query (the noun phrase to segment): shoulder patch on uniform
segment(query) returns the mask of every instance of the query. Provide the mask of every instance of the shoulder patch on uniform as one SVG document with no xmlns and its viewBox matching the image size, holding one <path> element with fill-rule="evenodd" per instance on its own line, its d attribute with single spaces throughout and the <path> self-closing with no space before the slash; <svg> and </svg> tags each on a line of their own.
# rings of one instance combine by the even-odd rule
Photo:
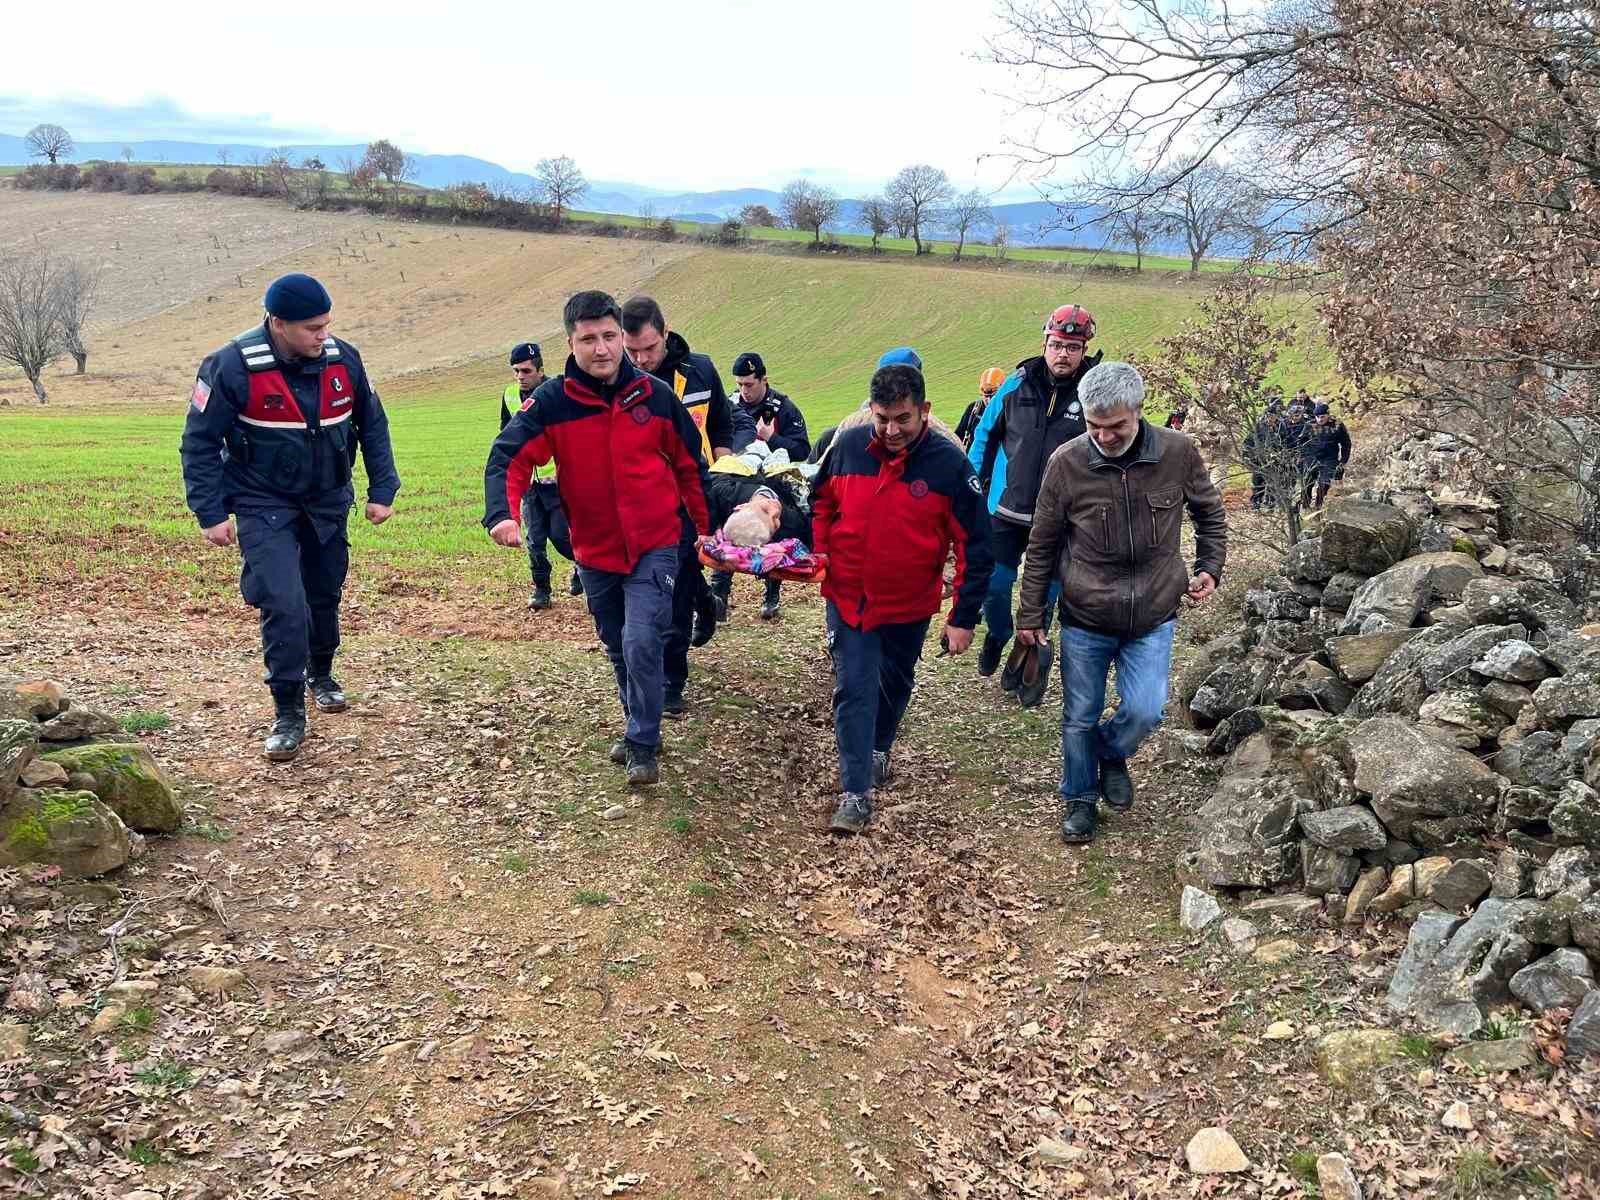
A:
<svg viewBox="0 0 1600 1200">
<path fill-rule="evenodd" d="M 191 397 L 191 403 L 195 410 L 204 413 L 211 393 L 211 386 L 203 379 L 197 378 Z"/>
<path fill-rule="evenodd" d="M 530 396 L 520 405 L 519 411 L 525 412 L 529 411 L 535 406 L 537 393 L 528 395 Z"/>
</svg>

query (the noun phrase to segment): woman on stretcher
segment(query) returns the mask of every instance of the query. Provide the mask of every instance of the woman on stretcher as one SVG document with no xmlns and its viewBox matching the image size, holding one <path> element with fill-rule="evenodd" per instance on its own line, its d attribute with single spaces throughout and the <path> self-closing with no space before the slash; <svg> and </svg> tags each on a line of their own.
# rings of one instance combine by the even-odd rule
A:
<svg viewBox="0 0 1600 1200">
<path fill-rule="evenodd" d="M 700 560 L 711 568 L 782 579 L 817 580 L 825 565 L 810 553 L 811 519 L 801 494 L 789 480 L 752 475 L 740 475 L 711 472 L 707 499 L 716 532 L 700 541 Z"/>
</svg>

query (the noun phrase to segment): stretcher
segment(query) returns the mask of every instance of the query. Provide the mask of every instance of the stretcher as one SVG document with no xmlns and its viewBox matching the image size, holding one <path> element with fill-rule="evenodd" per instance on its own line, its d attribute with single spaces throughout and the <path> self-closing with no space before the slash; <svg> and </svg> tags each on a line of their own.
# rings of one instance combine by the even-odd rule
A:
<svg viewBox="0 0 1600 1200">
<path fill-rule="evenodd" d="M 791 582 L 820 583 L 826 577 L 827 565 L 827 555 L 813 554 L 804 562 L 763 572 L 759 572 L 732 562 L 712 557 L 707 548 L 710 539 L 700 538 L 697 544 L 699 562 L 704 566 L 715 571 L 749 574 L 760 578 Z"/>
</svg>

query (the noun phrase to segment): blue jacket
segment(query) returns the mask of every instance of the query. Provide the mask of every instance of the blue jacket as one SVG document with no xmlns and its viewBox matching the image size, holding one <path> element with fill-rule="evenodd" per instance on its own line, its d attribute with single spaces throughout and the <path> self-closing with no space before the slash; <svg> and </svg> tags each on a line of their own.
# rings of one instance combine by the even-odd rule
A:
<svg viewBox="0 0 1600 1200">
<path fill-rule="evenodd" d="M 1019 525 L 1030 525 L 1046 465 L 1056 449 L 1087 431 L 1077 396 L 1078 382 L 1104 355 L 1084 358 L 1077 372 L 1066 383 L 1057 384 L 1049 374 L 1042 355 L 1021 362 L 986 407 L 976 429 L 968 455 L 974 469 L 987 486 L 987 505 L 992 516 Z"/>
<path fill-rule="evenodd" d="M 241 335 L 202 361 L 187 412 L 180 448 L 187 504 L 203 529 L 222 523 L 230 513 L 290 508 L 325 517 L 343 513 L 353 502 L 352 470 L 358 446 L 368 475 L 368 502 L 391 505 L 401 485 L 395 468 L 386 415 L 354 347 L 330 335 L 317 359 L 285 363 L 276 353 L 263 326 Z"/>
</svg>

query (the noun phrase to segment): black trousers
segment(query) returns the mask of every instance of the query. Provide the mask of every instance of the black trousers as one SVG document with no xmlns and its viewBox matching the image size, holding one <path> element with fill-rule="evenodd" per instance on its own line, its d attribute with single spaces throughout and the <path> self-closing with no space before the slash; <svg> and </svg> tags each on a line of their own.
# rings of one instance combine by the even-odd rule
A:
<svg viewBox="0 0 1600 1200">
<path fill-rule="evenodd" d="M 527 547 L 532 580 L 535 585 L 549 586 L 552 568 L 546 543 L 553 543 L 561 554 L 569 560 L 573 560 L 569 526 L 554 482 L 534 482 L 523 496 L 521 511 L 524 541 Z"/>
<path fill-rule="evenodd" d="M 678 693 L 684 689 L 689 675 L 688 654 L 692 633 L 695 605 L 701 592 L 707 585 L 699 563 L 694 526 L 686 520 L 678 549 L 678 565 L 672 600 L 671 624 L 664 642 L 664 672 L 665 688 L 668 693 Z"/>
<path fill-rule="evenodd" d="M 308 666 L 314 674 L 328 673 L 340 642 L 339 606 L 349 561 L 346 508 L 336 516 L 324 514 L 314 521 L 305 511 L 277 509 L 237 513 L 237 532 L 243 562 L 239 589 L 245 602 L 258 609 L 267 683 L 275 692 L 303 690 Z"/>
</svg>

